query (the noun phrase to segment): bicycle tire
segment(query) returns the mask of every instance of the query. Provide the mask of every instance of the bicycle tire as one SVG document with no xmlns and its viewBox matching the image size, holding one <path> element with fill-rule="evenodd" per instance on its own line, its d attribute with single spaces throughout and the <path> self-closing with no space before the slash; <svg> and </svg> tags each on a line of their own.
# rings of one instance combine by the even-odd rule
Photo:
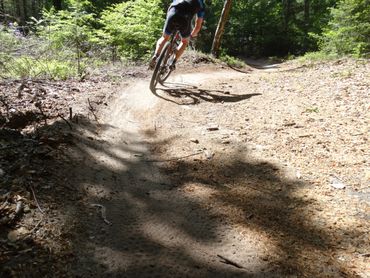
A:
<svg viewBox="0 0 370 278">
<path fill-rule="evenodd" d="M 170 45 L 170 42 L 166 42 L 158 59 L 156 65 L 154 69 L 150 83 L 150 89 L 153 91 L 158 82 L 158 78 L 160 73 L 160 69 L 162 68 L 162 63 L 164 59 L 164 57 L 168 54 L 168 50 Z"/>
<path fill-rule="evenodd" d="M 162 63 L 164 67 L 162 68 L 166 70 L 166 71 L 162 76 L 162 72 L 160 72 L 157 79 L 160 84 L 163 85 L 163 84 L 167 79 L 170 75 L 172 73 L 173 69 L 170 69 L 171 65 L 176 57 L 176 50 L 179 44 L 180 43 L 177 42 L 180 35 L 178 30 L 172 37 L 170 43 L 170 44 L 167 55 L 164 57 L 166 57 L 163 63 Z"/>
<path fill-rule="evenodd" d="M 170 64 L 166 64 L 169 62 L 172 63 L 174 59 L 175 54 L 172 52 L 173 53 L 169 53 L 169 55 L 167 55 L 163 63 L 165 66 L 166 72 L 164 73 L 160 72 L 158 76 L 158 81 L 162 86 L 164 82 L 165 82 L 172 72 L 173 70 L 170 69 Z"/>
</svg>

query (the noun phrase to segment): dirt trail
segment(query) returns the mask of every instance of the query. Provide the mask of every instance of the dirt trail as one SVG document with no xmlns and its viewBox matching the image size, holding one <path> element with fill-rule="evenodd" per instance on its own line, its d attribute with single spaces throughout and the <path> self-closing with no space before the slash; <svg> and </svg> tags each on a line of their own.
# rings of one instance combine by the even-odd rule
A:
<svg viewBox="0 0 370 278">
<path fill-rule="evenodd" d="M 174 104 L 163 100 L 153 95 L 150 91 L 146 80 L 141 80 L 125 89 L 111 104 L 102 121 L 108 125 L 95 139 L 99 141 L 99 146 L 94 144 L 90 147 L 83 172 L 79 171 L 78 175 L 84 177 L 82 183 L 91 197 L 85 202 L 92 204 L 100 204 L 105 206 L 108 218 L 114 225 L 106 227 L 100 218 L 92 220 L 90 228 L 86 231 L 89 239 L 85 244 L 93 257 L 89 259 L 105 267 L 98 275 L 116 275 L 120 277 L 218 277 L 238 276 L 243 277 L 247 273 L 258 273 L 267 266 L 262 258 L 265 248 L 262 243 L 247 241 L 228 225 L 216 221 L 201 208 L 197 200 L 193 200 L 176 189 L 177 185 L 172 183 L 169 178 L 162 174 L 150 149 L 153 145 L 148 134 L 149 126 L 155 129 L 158 119 L 156 115 L 159 111 L 165 111 Z M 171 82 L 186 80 L 188 86 L 197 85 L 200 80 L 219 80 L 220 76 L 228 78 L 242 76 L 235 72 L 226 71 L 217 73 L 201 74 L 188 74 L 174 78 Z M 232 260 L 238 267 L 221 263 L 222 259 L 216 255 Z M 167 138 L 156 138 L 155 144 L 170 144 Z M 86 262 L 86 268 L 91 268 L 91 262 Z M 103 232 L 103 236 L 93 236 Z M 81 256 L 86 256 L 84 248 Z M 95 165 L 89 165 L 92 159 Z M 239 268 L 241 265 L 249 270 Z M 81 268 L 82 274 L 87 270 Z M 182 109 L 178 105 L 175 110 Z M 202 157 L 203 152 L 197 156 Z"/>
<path fill-rule="evenodd" d="M 300 124 L 295 116 L 311 106 L 304 97 L 276 94 L 276 84 L 269 86 L 271 72 L 285 72 L 288 68 L 265 71 L 257 70 L 246 73 L 223 69 L 175 75 L 167 82 L 165 87 L 153 93 L 148 90 L 148 80 L 137 80 L 114 96 L 99 118 L 100 125 L 83 129 L 76 153 L 81 161 L 73 176 L 87 194 L 82 204 L 87 213 L 81 217 L 79 242 L 75 246 L 78 260 L 74 272 L 84 277 L 291 277 L 324 273 L 326 277 L 355 276 L 340 259 L 334 236 L 325 232 L 326 226 L 313 224 L 318 201 L 313 199 L 318 190 L 312 182 L 320 177 L 307 176 L 310 170 L 302 169 L 291 160 L 292 148 L 286 138 L 276 137 L 276 129 L 283 127 L 283 133 Z M 106 225 L 94 204 L 103 205 L 107 218 L 113 225 Z M 298 140 L 312 136 L 309 130 L 296 134 L 288 134 Z M 361 229 L 355 236 L 365 239 Z M 340 230 L 349 233 L 350 225 Z M 288 145 L 286 150 L 279 149 L 280 145 Z M 361 261 L 356 266 L 363 272 Z M 348 194 L 338 193 L 344 200 Z M 261 89 L 262 82 L 268 86 Z"/>
</svg>

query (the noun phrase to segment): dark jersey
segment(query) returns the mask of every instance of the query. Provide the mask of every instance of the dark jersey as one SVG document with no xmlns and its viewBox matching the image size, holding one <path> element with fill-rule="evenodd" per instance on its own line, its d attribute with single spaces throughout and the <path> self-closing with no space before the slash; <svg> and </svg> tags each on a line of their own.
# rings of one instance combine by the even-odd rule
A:
<svg viewBox="0 0 370 278">
<path fill-rule="evenodd" d="M 181 12 L 185 14 L 187 14 L 192 17 L 196 14 L 200 18 L 204 18 L 205 12 L 205 7 L 204 0 L 173 0 L 171 7 L 174 7 Z"/>
</svg>

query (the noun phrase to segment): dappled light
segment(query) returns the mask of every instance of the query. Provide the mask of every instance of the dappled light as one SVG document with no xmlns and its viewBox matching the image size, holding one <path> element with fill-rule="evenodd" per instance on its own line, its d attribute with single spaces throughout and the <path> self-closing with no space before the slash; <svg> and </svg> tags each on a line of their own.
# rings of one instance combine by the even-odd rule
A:
<svg viewBox="0 0 370 278">
<path fill-rule="evenodd" d="M 283 1 L 181 0 L 95 0 L 0 0 L 0 277 L 62 277 L 193 278 L 334 277 L 369 278 L 370 182 L 369 124 L 370 52 L 368 20 L 369 16 L 368 0 Z"/>
</svg>

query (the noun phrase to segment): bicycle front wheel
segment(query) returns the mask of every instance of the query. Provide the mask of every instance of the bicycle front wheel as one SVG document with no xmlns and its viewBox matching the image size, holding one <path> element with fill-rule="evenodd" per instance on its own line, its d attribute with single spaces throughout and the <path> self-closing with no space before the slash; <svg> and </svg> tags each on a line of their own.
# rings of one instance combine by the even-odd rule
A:
<svg viewBox="0 0 370 278">
<path fill-rule="evenodd" d="M 170 44 L 168 41 L 164 46 L 155 66 L 150 83 L 150 89 L 153 91 L 159 80 L 162 85 L 162 83 L 164 70 L 165 70 L 168 59 L 168 58 L 170 55 Z"/>
</svg>

